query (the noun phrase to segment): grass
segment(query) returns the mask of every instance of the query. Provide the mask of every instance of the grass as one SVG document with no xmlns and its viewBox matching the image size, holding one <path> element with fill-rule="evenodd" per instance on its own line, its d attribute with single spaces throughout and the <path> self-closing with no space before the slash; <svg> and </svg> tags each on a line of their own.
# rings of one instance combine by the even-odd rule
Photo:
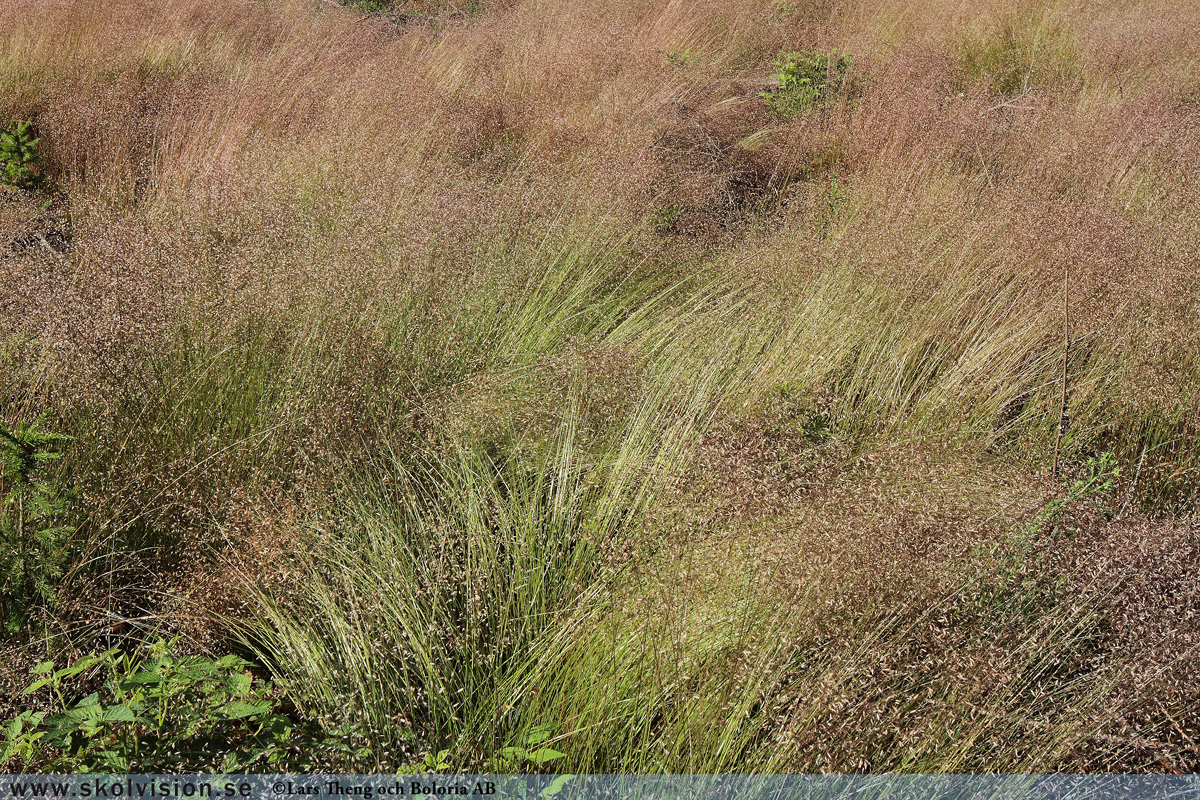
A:
<svg viewBox="0 0 1200 800">
<path fill-rule="evenodd" d="M 1014 14 L 979 0 L 968 15 L 942 1 L 781 8 L 777 3 L 390 3 L 388 15 L 296 1 L 51 6 L 20 0 L 0 8 L 0 126 L 23 119 L 37 126 L 40 187 L 0 197 L 0 421 L 69 435 L 40 478 L 66 499 L 65 567 L 12 645 L 0 717 L 48 705 L 18 693 L 35 663 L 175 636 L 184 652 L 248 656 L 305 726 L 351 742 L 312 755 L 331 770 L 498 769 L 594 772 L 1189 770 L 1197 767 L 1196 626 L 1188 607 L 1200 554 L 1194 521 L 1197 487 L 1196 279 L 1189 258 L 1199 225 L 1190 7 L 1160 1 L 1152 14 L 1044 1 Z M 781 57 L 807 51 L 853 58 L 853 99 L 782 117 L 762 96 Z M 1071 339 L 1062 480 L 1049 476 L 1062 388 L 1062 267 L 1070 266 Z M 1121 466 L 1104 497 L 1079 497 L 1072 487 L 1099 463 Z M 563 755 L 518 763 L 504 753 L 537 745 Z"/>
</svg>

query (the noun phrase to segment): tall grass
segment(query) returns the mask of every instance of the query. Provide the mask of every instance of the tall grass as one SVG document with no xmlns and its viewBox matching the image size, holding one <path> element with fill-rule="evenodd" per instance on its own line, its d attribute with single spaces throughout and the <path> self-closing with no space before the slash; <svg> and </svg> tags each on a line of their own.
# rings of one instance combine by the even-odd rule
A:
<svg viewBox="0 0 1200 800">
<path fill-rule="evenodd" d="M 32 119 L 45 146 L 43 194 L 0 196 L 0 415 L 11 422 L 40 416 L 75 439 L 52 477 L 76 498 L 70 558 L 54 623 L 20 639 L 23 655 L 178 631 L 193 648 L 247 647 L 303 712 L 370 745 L 358 764 L 330 752 L 330 767 L 399 768 L 448 748 L 454 767 L 599 771 L 1176 769 L 1195 764 L 1193 621 L 1183 609 L 1199 470 L 1194 253 L 1198 213 L 1194 8 L 1161 0 L 1148 12 L 1047 1 L 1012 10 L 1001 3 L 514 2 L 459 17 L 426 3 L 408 21 L 304 2 L 47 4 L 17 0 L 0 7 L 0 120 Z M 851 54 L 853 100 L 782 119 L 760 97 L 781 51 Z M 1064 264 L 1072 273 L 1065 485 L 1047 476 L 1063 387 L 1060 307 Z M 497 763 L 497 755 L 548 724 L 562 758 L 547 765 Z M 1123 466 L 1116 496 L 1075 496 L 1070 481 L 1108 452 Z M 1132 633 L 1135 618 L 1157 619 L 1171 648 L 1153 648 Z"/>
<path fill-rule="evenodd" d="M 498 753 L 549 727 L 549 745 L 566 754 L 551 766 L 558 771 L 719 772 L 753 770 L 841 771 L 878 770 L 926 771 L 1034 770 L 1071 761 L 1114 716 L 1110 704 L 1121 673 L 1083 668 L 1102 637 L 1102 622 L 1090 604 L 1076 605 L 1057 595 L 1056 579 L 1029 576 L 1028 565 L 1005 559 L 968 580 L 951 579 L 920 610 L 865 602 L 837 618 L 828 612 L 831 588 L 811 579 L 785 591 L 789 566 L 757 562 L 752 551 L 714 568 L 720 555 L 645 539 L 646 454 L 624 446 L 607 463 L 579 466 L 567 432 L 538 465 L 499 463 L 479 455 L 410 471 L 392 458 L 369 471 L 381 485 L 304 537 L 307 555 L 296 561 L 306 580 L 281 598 L 259 592 L 260 616 L 241 635 L 329 728 L 357 722 L 371 753 L 360 766 L 388 770 L 419 762 L 423 753 L 448 751 L 448 762 L 463 769 L 537 769 L 539 763 L 498 763 Z"/>
</svg>

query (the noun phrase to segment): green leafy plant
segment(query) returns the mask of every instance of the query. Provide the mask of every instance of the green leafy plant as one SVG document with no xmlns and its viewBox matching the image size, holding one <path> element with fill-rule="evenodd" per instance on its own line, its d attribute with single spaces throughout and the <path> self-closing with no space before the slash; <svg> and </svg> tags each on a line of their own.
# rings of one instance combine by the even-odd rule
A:
<svg viewBox="0 0 1200 800">
<path fill-rule="evenodd" d="M 847 55 L 830 55 L 805 51 L 780 54 L 775 63 L 775 78 L 777 86 L 760 94 L 776 112 L 784 116 L 807 112 L 828 106 L 831 100 L 846 89 L 848 73 L 852 65 L 852 58 Z"/>
<path fill-rule="evenodd" d="M 39 138 L 34 135 L 32 123 L 27 121 L 15 121 L 0 132 L 0 184 L 14 189 L 31 189 L 40 184 L 43 178 L 40 166 L 40 157 L 38 151 Z"/>
<path fill-rule="evenodd" d="M 668 62 L 673 66 L 680 69 L 685 68 L 691 64 L 695 59 L 695 55 L 690 49 L 683 49 L 664 52 Z"/>
<path fill-rule="evenodd" d="M 655 233 L 662 235 L 669 233 L 675 230 L 676 225 L 683 214 L 683 208 L 675 204 L 667 204 L 657 209 L 653 215 L 652 222 Z"/>
<path fill-rule="evenodd" d="M 831 170 L 826 184 L 814 183 L 815 188 L 820 192 L 819 210 L 816 221 L 818 227 L 823 233 L 828 231 L 838 219 L 849 199 L 849 194 L 837 175 L 836 171 Z"/>
<path fill-rule="evenodd" d="M 566 756 L 566 754 L 545 745 L 553 733 L 552 725 L 542 724 L 533 727 L 526 735 L 521 745 L 505 747 L 491 763 L 492 770 L 498 772 L 532 771 L 550 762 Z"/>
<path fill-rule="evenodd" d="M 1072 483 L 1065 496 L 1054 498 L 1008 541 L 1016 548 L 1010 555 L 1010 573 L 1018 568 L 1024 555 L 1028 552 L 1036 535 L 1040 532 L 1048 530 L 1051 535 L 1067 534 L 1072 535 L 1078 531 L 1079 521 L 1071 507 L 1078 503 L 1087 503 L 1106 517 L 1112 517 L 1116 486 L 1121 470 L 1113 453 L 1105 452 L 1098 456 L 1089 458 L 1084 463 L 1081 476 Z M 1000 545 L 994 544 L 990 546 L 981 546 L 976 552 L 998 553 Z"/>
<path fill-rule="evenodd" d="M 51 712 L 24 711 L 8 724 L 0 764 L 24 768 L 35 761 L 44 769 L 56 771 L 195 771 L 199 770 L 244 771 L 252 767 L 295 767 L 323 749 L 323 742 L 306 737 L 288 717 L 278 712 L 280 697 L 271 683 L 253 678 L 249 663 L 234 654 L 215 659 L 177 655 L 174 642 L 160 641 L 147 647 L 144 656 L 124 654 L 116 648 L 84 657 L 59 670 L 48 660 L 33 668 L 34 681 L 23 691 L 27 695 L 47 688 L 51 692 Z M 96 673 L 108 673 L 101 689 L 70 703 L 70 692 Z"/>
<path fill-rule="evenodd" d="M 986 594 L 993 598 L 1004 581 L 1012 581 L 1021 571 L 1038 535 L 1046 531 L 1052 536 L 1077 534 L 1081 523 L 1074 509 L 1078 503 L 1087 503 L 1109 519 L 1113 514 L 1116 486 L 1121 470 L 1113 453 L 1105 452 L 1085 460 L 1081 476 L 1072 483 L 1066 495 L 1052 499 L 1031 519 L 1017 530 L 1006 542 L 975 547 L 975 555 L 989 555 L 1000 559 L 1000 568 L 996 573 L 1005 579 L 991 585 Z"/>
<path fill-rule="evenodd" d="M 426 753 L 421 760 L 405 766 L 395 772 L 397 776 L 406 775 L 444 773 L 452 768 L 449 759 L 452 751 L 448 749 L 443 749 L 436 752 L 431 751 Z"/>
<path fill-rule="evenodd" d="M 28 624 L 31 610 L 39 604 L 54 606 L 56 584 L 68 560 L 67 548 L 73 527 L 58 524 L 67 514 L 69 507 L 68 497 L 54 486 L 45 470 L 46 463 L 61 457 L 54 447 L 72 439 L 67 435 L 44 430 L 45 414 L 31 423 L 19 423 L 13 428 L 0 421 L 0 621 L 8 632 L 16 632 Z"/>
<path fill-rule="evenodd" d="M 1111 516 L 1116 484 L 1121 472 L 1114 453 L 1104 452 L 1098 456 L 1089 458 L 1084 463 L 1081 476 L 1073 482 L 1066 496 L 1051 501 L 1039 517 L 1041 524 L 1050 526 L 1054 533 L 1065 531 L 1073 533 L 1077 528 L 1075 522 L 1067 514 L 1068 508 L 1072 503 L 1084 502 L 1091 505 L 1105 516 Z"/>
<path fill-rule="evenodd" d="M 343 0 L 343 4 L 349 6 L 357 8 L 368 13 L 372 13 L 387 12 L 391 10 L 391 2 L 388 0 Z"/>
</svg>

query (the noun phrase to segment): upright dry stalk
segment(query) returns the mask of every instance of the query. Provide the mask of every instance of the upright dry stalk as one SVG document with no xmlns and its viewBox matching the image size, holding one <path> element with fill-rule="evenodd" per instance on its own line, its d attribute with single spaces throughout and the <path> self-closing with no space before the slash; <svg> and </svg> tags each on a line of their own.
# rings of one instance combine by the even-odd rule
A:
<svg viewBox="0 0 1200 800">
<path fill-rule="evenodd" d="M 1067 406 L 1067 373 L 1069 346 L 1069 313 L 1068 298 L 1069 262 L 1064 264 L 1063 297 L 1063 337 L 1062 388 L 1060 406 L 1060 415 L 1052 463 L 1052 477 L 1058 477 L 1058 465 L 1061 442 L 1068 423 Z"/>
</svg>

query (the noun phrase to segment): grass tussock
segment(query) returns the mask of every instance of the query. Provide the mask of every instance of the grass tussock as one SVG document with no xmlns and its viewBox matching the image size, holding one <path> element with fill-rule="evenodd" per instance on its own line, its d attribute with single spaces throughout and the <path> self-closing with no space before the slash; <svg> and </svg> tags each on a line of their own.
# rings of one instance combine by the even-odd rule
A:
<svg viewBox="0 0 1200 800">
<path fill-rule="evenodd" d="M 1139 10 L 1092 3 L 686 2 L 319 3 L 279 1 L 64 3 L 13 0 L 0 7 L 0 126 L 29 121 L 37 184 L 0 187 L 0 421 L 70 436 L 4 443 L 0 617 L 14 657 L 0 674 L 3 717 L 54 705 L 49 693 L 18 694 L 36 662 L 171 637 L 188 654 L 237 650 L 272 680 L 272 697 L 311 738 L 304 757 L 338 771 L 415 768 L 591 772 L 1191 770 L 1200 764 L 1196 597 L 1200 402 L 1195 244 L 1200 234 L 1197 13 L 1189 4 L 1158 0 Z M 1063 477 L 1047 474 L 1061 418 L 1064 275 L 1070 311 Z M 85 672 L 71 689 L 83 698 L 101 679 Z M 47 749 L 16 766 L 64 763 Z"/>
</svg>

